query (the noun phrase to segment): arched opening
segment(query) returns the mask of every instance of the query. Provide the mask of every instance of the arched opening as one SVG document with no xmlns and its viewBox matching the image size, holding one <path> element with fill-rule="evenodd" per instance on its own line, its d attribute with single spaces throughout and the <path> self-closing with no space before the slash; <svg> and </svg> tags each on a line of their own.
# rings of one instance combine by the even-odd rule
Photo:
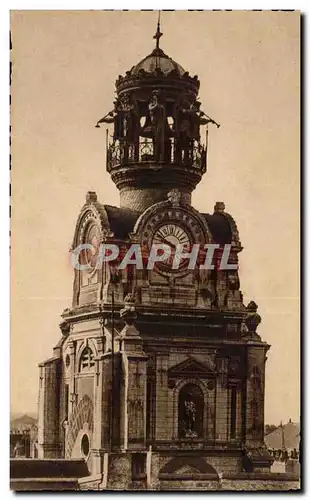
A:
<svg viewBox="0 0 310 500">
<path fill-rule="evenodd" d="M 81 451 L 84 456 L 87 457 L 89 453 L 90 447 L 89 439 L 87 435 L 88 434 L 84 434 L 81 441 Z"/>
<path fill-rule="evenodd" d="M 170 130 L 174 130 L 174 123 L 175 121 L 173 117 L 172 116 L 168 116 L 167 118 L 167 122 Z"/>
<path fill-rule="evenodd" d="M 65 358 L 65 364 L 66 368 L 69 368 L 70 366 L 70 356 L 67 354 Z"/>
<path fill-rule="evenodd" d="M 93 353 L 89 347 L 88 347 L 86 348 L 85 348 L 81 356 L 80 363 L 79 371 L 82 372 L 86 372 L 93 371 L 95 363 L 94 361 L 94 357 Z"/>
<path fill-rule="evenodd" d="M 202 390 L 198 385 L 189 383 L 180 390 L 178 406 L 178 420 L 179 438 L 188 438 L 203 437 L 203 424 L 204 402 L 204 398 Z"/>
<path fill-rule="evenodd" d="M 141 116 L 140 121 L 140 127 L 143 129 L 145 127 L 146 123 L 146 116 Z"/>
<path fill-rule="evenodd" d="M 213 475 L 218 476 L 216 469 L 202 458 L 193 456 L 184 456 L 180 457 L 177 457 L 170 460 L 160 469 L 159 474 L 174 474 L 181 475 L 183 470 L 191 471 L 190 474 L 196 473 Z"/>
</svg>

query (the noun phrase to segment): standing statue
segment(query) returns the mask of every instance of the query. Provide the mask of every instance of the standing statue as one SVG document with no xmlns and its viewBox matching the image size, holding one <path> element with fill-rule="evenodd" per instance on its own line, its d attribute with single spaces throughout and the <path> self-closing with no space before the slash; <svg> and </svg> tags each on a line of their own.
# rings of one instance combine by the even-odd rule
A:
<svg viewBox="0 0 310 500">
<path fill-rule="evenodd" d="M 134 143 L 136 138 L 139 136 L 139 122 L 138 113 L 135 105 L 130 102 L 130 98 L 128 94 L 124 94 L 120 100 L 120 110 L 123 126 L 123 135 L 125 140 L 130 143 Z"/>
<path fill-rule="evenodd" d="M 114 124 L 113 139 L 115 140 L 119 140 L 123 139 L 124 134 L 123 129 L 123 122 L 120 110 L 121 110 L 121 105 L 119 99 L 118 99 L 114 101 L 114 108 L 110 112 L 97 122 L 96 127 L 99 128 L 101 123 Z"/>
<path fill-rule="evenodd" d="M 183 95 L 175 105 L 174 115 L 175 121 L 173 125 L 173 130 L 176 141 L 176 154 L 179 160 L 185 163 L 192 158 L 194 145 L 194 141 L 200 142 L 200 126 L 212 123 L 219 127 L 219 124 L 200 110 L 201 103 L 199 101 L 191 102 L 189 97 L 187 95 Z M 200 154 L 204 154 L 203 149 Z M 205 157 L 203 160 L 205 164 Z"/>
<path fill-rule="evenodd" d="M 191 103 L 188 109 L 182 109 L 183 117 L 183 124 L 184 130 L 187 136 L 191 140 L 195 140 L 199 141 L 200 137 L 200 121 L 199 117 L 197 104 Z"/>
<path fill-rule="evenodd" d="M 151 99 L 148 106 L 152 129 L 155 148 L 155 157 L 156 161 L 164 161 L 164 146 L 165 138 L 166 118 L 166 114 L 164 105 L 160 101 L 160 94 L 159 90 L 154 90 L 152 93 Z"/>
<path fill-rule="evenodd" d="M 185 436 L 188 437 L 194 437 L 198 434 L 194 431 L 194 428 L 196 420 L 196 407 L 195 403 L 191 400 L 185 400 L 184 404 L 185 426 Z"/>
<path fill-rule="evenodd" d="M 199 126 L 200 128 L 200 119 L 198 113 L 200 103 L 190 103 L 183 98 L 181 102 L 177 103 L 175 111 L 175 122 L 173 126 L 174 134 L 176 138 L 176 153 L 179 160 L 185 163 L 187 163 L 191 156 L 193 150 L 194 140 L 199 141 L 200 137 Z M 197 104 L 199 105 L 197 109 Z"/>
<path fill-rule="evenodd" d="M 127 142 L 134 143 L 140 132 L 139 125 L 139 119 L 138 112 L 135 105 L 130 103 L 130 98 L 128 94 L 125 94 L 118 98 L 114 102 L 114 109 L 98 121 L 96 127 L 99 127 L 101 123 L 114 124 L 113 139 Z"/>
</svg>

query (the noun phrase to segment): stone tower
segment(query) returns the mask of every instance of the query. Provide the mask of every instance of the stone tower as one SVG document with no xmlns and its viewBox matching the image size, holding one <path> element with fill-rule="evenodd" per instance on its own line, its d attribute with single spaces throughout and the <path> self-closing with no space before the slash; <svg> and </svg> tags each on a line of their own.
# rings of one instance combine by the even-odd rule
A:
<svg viewBox="0 0 310 500">
<path fill-rule="evenodd" d="M 40 365 L 39 428 L 39 445 L 41 457 L 85 458 L 90 472 L 81 487 L 99 489 L 172 489 L 181 484 L 183 489 L 217 489 L 220 476 L 246 472 L 268 471 L 272 460 L 264 447 L 264 390 L 266 353 L 269 348 L 256 331 L 261 320 L 254 302 L 244 305 L 238 277 L 238 258 L 242 248 L 236 223 L 222 202 L 216 202 L 213 213 L 200 213 L 191 204 L 191 194 L 207 169 L 208 123 L 217 124 L 201 110 L 198 93 L 200 83 L 197 76 L 192 77 L 159 47 L 161 32 L 158 24 L 154 51 L 116 80 L 116 99 L 112 109 L 97 125 L 107 124 L 109 135 L 107 150 L 107 170 L 120 193 L 120 207 L 101 204 L 95 192 L 89 192 L 77 220 L 72 246 L 73 252 L 81 245 L 91 245 L 84 253 L 83 267 L 74 269 L 73 306 L 62 313 L 61 338 L 51 358 Z M 216 245 L 212 267 L 201 268 L 198 259 L 192 270 L 185 258 L 176 270 L 169 259 L 157 262 L 152 270 L 147 267 L 144 257 L 149 255 L 153 243 L 164 243 L 174 250 L 177 245 L 195 246 Z M 117 245 L 122 256 L 134 244 L 142 248 L 143 267 L 120 264 L 120 259 L 96 265 L 101 244 Z M 219 264 L 225 245 L 230 245 L 229 265 L 223 270 Z"/>
</svg>

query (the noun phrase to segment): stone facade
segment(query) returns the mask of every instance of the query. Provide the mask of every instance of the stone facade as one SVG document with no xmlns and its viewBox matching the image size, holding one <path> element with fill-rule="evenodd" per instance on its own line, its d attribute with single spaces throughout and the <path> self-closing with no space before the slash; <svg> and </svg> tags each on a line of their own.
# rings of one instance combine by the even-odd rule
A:
<svg viewBox="0 0 310 500">
<path fill-rule="evenodd" d="M 222 202 L 216 203 L 213 214 L 199 213 L 191 204 L 191 193 L 206 170 L 207 143 L 201 140 L 202 129 L 215 122 L 202 112 L 197 98 L 199 85 L 197 76 L 192 77 L 160 49 L 158 43 L 154 52 L 116 81 L 117 97 L 113 110 L 97 123 L 111 123 L 114 127 L 112 139 L 107 152 L 107 169 L 120 192 L 120 208 L 99 203 L 96 193 L 89 192 L 78 218 L 72 246 L 73 251 L 81 244 L 116 243 L 125 252 L 133 242 L 148 252 L 156 234 L 162 230 L 168 244 L 182 233 L 191 245 L 218 244 L 213 269 L 199 269 L 199 263 L 191 270 L 184 266 L 175 272 L 169 264 L 140 269 L 132 264 L 118 270 L 118 265 L 105 262 L 98 268 L 94 265 L 94 254 L 86 253 L 87 270 L 74 269 L 73 306 L 63 312 L 61 327 L 62 336 L 52 358 L 40 365 L 39 438 L 40 457 L 85 458 L 91 475 L 79 481 L 81 489 L 190 489 L 261 489 L 260 482 L 253 484 L 253 477 L 261 478 L 278 488 L 269 472 L 272 461 L 264 445 L 264 394 L 266 354 L 269 348 L 256 331 L 261 319 L 255 303 L 244 305 L 237 269 L 220 269 L 218 263 L 226 244 L 231 245 L 229 264 L 237 264 L 242 247 L 236 223 Z"/>
</svg>

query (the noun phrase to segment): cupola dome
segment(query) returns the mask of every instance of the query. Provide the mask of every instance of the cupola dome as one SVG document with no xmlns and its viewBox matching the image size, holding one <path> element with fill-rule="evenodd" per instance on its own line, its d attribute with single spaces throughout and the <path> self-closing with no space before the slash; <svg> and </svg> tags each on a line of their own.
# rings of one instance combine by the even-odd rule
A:
<svg viewBox="0 0 310 500">
<path fill-rule="evenodd" d="M 181 77 L 185 72 L 184 68 L 167 55 L 165 54 L 163 50 L 157 47 L 149 55 L 144 58 L 136 65 L 130 70 L 130 75 L 138 75 L 142 71 L 148 73 L 155 73 L 159 70 L 162 74 L 166 76 L 173 72 L 177 73 Z"/>
</svg>

